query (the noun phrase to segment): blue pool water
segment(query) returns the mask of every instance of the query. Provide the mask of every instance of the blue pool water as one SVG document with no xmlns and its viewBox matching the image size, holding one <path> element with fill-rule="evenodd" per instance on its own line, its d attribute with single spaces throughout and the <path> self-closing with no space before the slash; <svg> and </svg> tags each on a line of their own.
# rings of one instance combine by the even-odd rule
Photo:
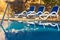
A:
<svg viewBox="0 0 60 40">
<path fill-rule="evenodd" d="M 8 28 L 5 29 L 9 31 L 5 33 L 6 37 L 6 40 L 60 40 L 60 31 L 58 31 L 56 25 L 55 27 L 49 26 L 51 25 L 45 26 L 47 28 L 43 28 L 43 25 L 41 25 L 35 24 L 37 25 L 30 24 L 28 27 L 27 23 L 23 22 L 13 21 L 11 21 L 10 26 L 9 24 Z M 13 32 L 8 32 L 11 31 L 12 31 L 12 29 L 18 30 L 25 29 L 22 31 L 18 31 L 17 33 Z M 27 29 L 27 30 L 26 31 L 26 29 Z"/>
</svg>

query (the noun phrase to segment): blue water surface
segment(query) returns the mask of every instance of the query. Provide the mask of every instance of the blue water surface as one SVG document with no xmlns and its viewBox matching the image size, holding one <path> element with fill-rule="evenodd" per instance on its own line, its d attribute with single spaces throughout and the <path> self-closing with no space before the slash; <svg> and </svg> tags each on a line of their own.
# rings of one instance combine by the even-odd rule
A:
<svg viewBox="0 0 60 40">
<path fill-rule="evenodd" d="M 6 37 L 5 35 L 6 39 L 7 40 L 60 40 L 60 31 L 57 30 L 57 27 L 53 27 L 49 25 L 47 26 L 45 27 L 47 28 L 43 28 L 43 25 L 41 25 L 35 24 L 37 25 L 29 24 L 31 25 L 27 26 L 27 23 L 15 21 L 12 21 L 8 27 L 8 28 L 5 29 L 9 31 L 5 33 Z M 18 30 L 25 29 L 23 31 L 18 31 L 17 33 L 13 32 L 8 32 L 11 31 L 13 29 Z M 28 29 L 26 30 L 27 27 Z M 36 29 L 36 30 L 35 31 L 35 29 Z"/>
</svg>

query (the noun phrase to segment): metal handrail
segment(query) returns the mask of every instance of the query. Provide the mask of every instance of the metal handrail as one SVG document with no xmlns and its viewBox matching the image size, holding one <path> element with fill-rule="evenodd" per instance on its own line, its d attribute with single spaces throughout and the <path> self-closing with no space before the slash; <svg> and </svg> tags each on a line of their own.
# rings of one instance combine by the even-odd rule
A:
<svg viewBox="0 0 60 40">
<path fill-rule="evenodd" d="M 2 24 L 3 24 L 4 18 L 6 14 L 7 8 L 8 10 L 9 3 L 7 3 L 6 10 L 5 8 L 4 14 L 1 21 L 0 25 L 3 31 L 6 33 L 6 32 Z M 8 16 L 9 16 L 9 15 L 8 14 Z M 9 17 L 8 18 L 9 20 Z"/>
</svg>

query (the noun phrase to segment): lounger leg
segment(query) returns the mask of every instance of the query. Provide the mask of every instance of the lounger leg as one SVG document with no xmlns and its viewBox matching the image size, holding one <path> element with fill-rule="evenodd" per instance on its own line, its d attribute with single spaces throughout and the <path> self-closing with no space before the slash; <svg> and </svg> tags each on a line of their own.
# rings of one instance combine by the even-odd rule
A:
<svg viewBox="0 0 60 40">
<path fill-rule="evenodd" d="M 57 21 L 59 19 L 59 15 L 57 15 Z"/>
<path fill-rule="evenodd" d="M 29 30 L 28 31 L 30 30 L 29 26 L 30 26 L 27 22 L 27 27 L 25 27 Z"/>
<path fill-rule="evenodd" d="M 60 31 L 58 24 L 57 25 L 58 31 Z"/>
<path fill-rule="evenodd" d="M 43 26 L 45 30 L 45 25 L 43 25 Z"/>
<path fill-rule="evenodd" d="M 40 29 L 36 27 L 34 23 L 34 31 Z"/>
<path fill-rule="evenodd" d="M 53 18 L 50 16 L 50 18 Z M 52 19 L 51 19 L 52 20 Z"/>
</svg>

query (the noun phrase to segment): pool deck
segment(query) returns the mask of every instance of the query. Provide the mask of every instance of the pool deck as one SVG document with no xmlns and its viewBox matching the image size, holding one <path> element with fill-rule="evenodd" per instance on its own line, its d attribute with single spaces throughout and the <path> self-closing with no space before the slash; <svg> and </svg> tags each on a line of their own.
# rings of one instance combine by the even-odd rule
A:
<svg viewBox="0 0 60 40">
<path fill-rule="evenodd" d="M 54 22 L 52 21 L 56 22 L 60 22 L 60 16 L 57 20 L 57 18 L 48 18 L 47 20 L 43 20 L 39 18 L 34 18 L 36 19 L 30 18 L 30 19 L 23 17 L 25 18 L 9 18 L 10 20 L 13 21 L 11 20 L 22 21 L 49 21 Z M 4 21 L 7 21 L 9 19 L 7 18 L 5 18 L 4 17 Z M 1 17 L 0 20 L 2 19 Z"/>
<path fill-rule="evenodd" d="M 38 18 L 33 19 L 23 18 L 8 18 L 11 20 L 23 21 L 35 21 L 35 20 L 39 21 L 43 21 L 45 20 L 42 20 Z M 5 35 L 2 29 L 0 27 L 0 37 L 1 35 L 0 40 L 5 40 Z M 50 21 L 53 22 L 53 21 L 56 22 L 56 21 L 60 22 L 60 16 L 57 20 L 57 18 L 48 18 L 48 19 L 44 21 Z M 9 27 L 7 26 L 8 22 L 4 22 L 3 25 L 4 29 L 5 28 Z M 6 21 L 9 19 L 7 18 L 3 19 Z M 2 18 L 3 17 L 0 17 L 0 21 Z"/>
</svg>

